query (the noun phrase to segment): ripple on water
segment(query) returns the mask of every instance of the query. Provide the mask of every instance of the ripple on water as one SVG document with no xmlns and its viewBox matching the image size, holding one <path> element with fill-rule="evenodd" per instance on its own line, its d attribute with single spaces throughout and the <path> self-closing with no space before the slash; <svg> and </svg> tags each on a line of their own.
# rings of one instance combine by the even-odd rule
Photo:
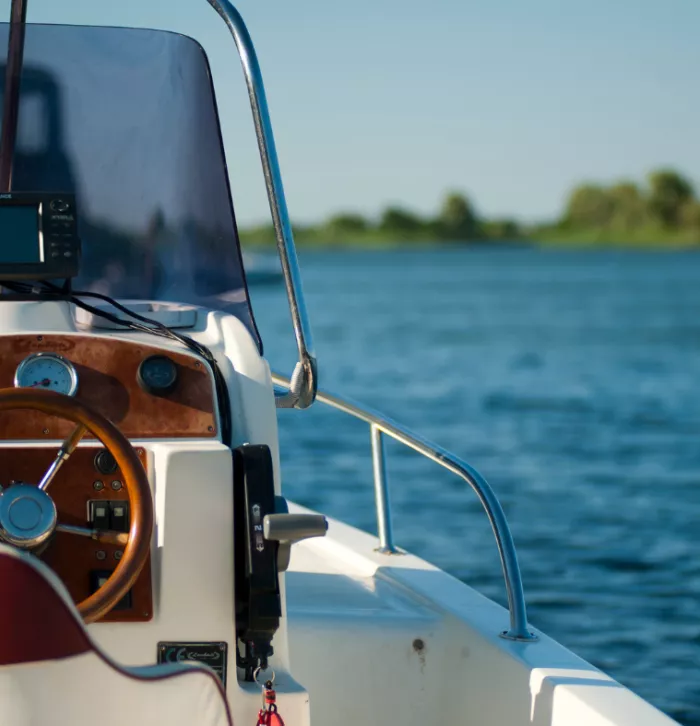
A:
<svg viewBox="0 0 700 726">
<path fill-rule="evenodd" d="M 700 644 L 700 374 L 700 286 L 697 281 L 700 257 L 690 254 L 446 250 L 445 251 L 302 253 L 302 269 L 318 353 L 321 385 L 369 403 L 444 445 L 481 469 L 503 501 L 516 540 L 533 623 L 686 725 L 700 726 L 700 690 L 697 685 Z M 503 604 L 504 590 L 492 535 L 473 495 L 459 483 L 409 452 L 387 445 L 397 541 Z M 285 494 L 370 531 L 375 526 L 367 428 L 335 414 L 313 411 L 279 412 Z M 281 289 L 252 290 L 255 310 L 272 367 L 291 371 L 295 351 Z"/>
</svg>

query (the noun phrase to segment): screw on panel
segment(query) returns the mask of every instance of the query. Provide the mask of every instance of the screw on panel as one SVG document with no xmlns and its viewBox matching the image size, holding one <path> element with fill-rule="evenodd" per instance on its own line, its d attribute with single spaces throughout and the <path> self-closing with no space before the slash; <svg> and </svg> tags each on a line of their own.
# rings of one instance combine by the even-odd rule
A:
<svg viewBox="0 0 700 726">
<path fill-rule="evenodd" d="M 44 428 L 43 430 L 43 434 L 48 435 L 50 432 L 48 428 Z"/>
<path fill-rule="evenodd" d="M 97 559 L 101 561 L 105 560 L 106 558 L 106 552 L 102 550 L 97 550 L 95 554 L 96 558 Z"/>
<path fill-rule="evenodd" d="M 122 487 L 122 482 L 118 480 L 112 481 L 111 488 L 115 491 L 119 491 Z"/>
<path fill-rule="evenodd" d="M 121 550 L 118 550 L 114 552 L 114 559 L 118 561 L 122 559 L 123 553 Z"/>
<path fill-rule="evenodd" d="M 37 337 L 37 341 L 43 341 L 43 337 L 42 335 L 38 335 Z"/>
<path fill-rule="evenodd" d="M 93 486 L 94 490 L 97 491 L 102 491 L 104 487 L 104 485 L 102 481 L 96 480 L 98 481 L 94 481 Z"/>
</svg>

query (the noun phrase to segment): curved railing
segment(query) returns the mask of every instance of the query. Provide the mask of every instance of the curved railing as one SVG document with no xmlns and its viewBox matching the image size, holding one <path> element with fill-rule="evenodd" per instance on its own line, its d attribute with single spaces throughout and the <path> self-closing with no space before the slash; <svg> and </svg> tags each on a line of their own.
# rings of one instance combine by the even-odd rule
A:
<svg viewBox="0 0 700 726">
<path fill-rule="evenodd" d="M 526 606 L 521 576 L 514 544 L 507 520 L 497 497 L 485 479 L 471 466 L 446 450 L 419 436 L 379 413 L 357 403 L 323 391 L 317 391 L 317 400 L 367 423 L 370 431 L 379 542 L 378 551 L 387 554 L 394 554 L 398 552 L 393 543 L 389 495 L 386 477 L 383 441 L 382 436 L 386 435 L 414 450 L 462 478 L 476 493 L 487 515 L 496 540 L 504 576 L 510 615 L 510 629 L 501 633 L 504 638 L 520 641 L 532 641 L 538 638 L 528 630 Z M 290 379 L 277 373 L 272 373 L 273 382 L 284 391 L 288 389 Z"/>
<path fill-rule="evenodd" d="M 291 379 L 275 374 L 272 379 L 280 388 L 275 393 L 277 407 L 307 408 L 317 398 L 317 372 L 310 327 L 301 284 L 301 279 L 260 68 L 252 41 L 241 16 L 229 0 L 206 0 L 224 20 L 237 46 L 248 90 L 268 196 L 287 293 L 299 357 Z M 386 477 L 382 434 L 387 435 L 415 450 L 461 477 L 476 492 L 489 519 L 497 543 L 505 580 L 510 614 L 510 629 L 501 633 L 502 637 L 528 642 L 536 638 L 528 630 L 526 608 L 521 577 L 511 533 L 499 501 L 484 478 L 473 468 L 450 453 L 375 412 L 328 393 L 318 392 L 318 400 L 368 423 L 370 428 L 380 550 L 387 554 L 395 553 L 391 525 L 390 505 Z"/>
<path fill-rule="evenodd" d="M 225 22 L 235 42 L 241 61 L 249 96 L 267 192 L 287 294 L 298 353 L 298 360 L 291 377 L 291 383 L 284 393 L 276 396 L 276 405 L 280 408 L 307 408 L 314 402 L 317 388 L 317 367 L 309 321 L 301 281 L 301 277 L 274 139 L 261 70 L 253 44 L 241 15 L 229 0 L 207 0 Z"/>
</svg>

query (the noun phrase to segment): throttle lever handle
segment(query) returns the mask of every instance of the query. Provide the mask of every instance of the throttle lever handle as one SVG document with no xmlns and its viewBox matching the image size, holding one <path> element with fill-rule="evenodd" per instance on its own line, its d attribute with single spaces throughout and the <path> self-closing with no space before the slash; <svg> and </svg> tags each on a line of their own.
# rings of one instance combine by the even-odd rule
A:
<svg viewBox="0 0 700 726">
<path fill-rule="evenodd" d="M 316 514 L 300 514 L 278 513 L 265 515 L 263 519 L 263 537 L 269 541 L 275 541 L 279 542 L 277 557 L 278 571 L 286 571 L 289 565 L 292 545 L 305 539 L 316 537 L 325 536 L 328 528 L 328 523 L 325 516 Z"/>
</svg>

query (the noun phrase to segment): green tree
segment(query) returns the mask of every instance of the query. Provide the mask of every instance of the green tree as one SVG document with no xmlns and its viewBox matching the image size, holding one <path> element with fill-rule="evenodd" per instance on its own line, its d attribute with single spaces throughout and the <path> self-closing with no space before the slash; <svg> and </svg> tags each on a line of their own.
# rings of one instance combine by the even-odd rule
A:
<svg viewBox="0 0 700 726">
<path fill-rule="evenodd" d="M 484 222 L 482 226 L 485 235 L 491 239 L 503 241 L 512 241 L 518 239 L 523 235 L 516 221 L 509 219 L 497 219 Z"/>
<path fill-rule="evenodd" d="M 404 209 L 397 207 L 389 207 L 383 213 L 379 225 L 380 231 L 388 235 L 399 235 L 415 236 L 415 234 L 422 231 L 424 227 L 423 222 L 418 216 Z"/>
<path fill-rule="evenodd" d="M 683 228 L 693 232 L 695 236 L 695 241 L 700 241 L 700 201 L 692 200 L 685 204 L 681 210 L 680 222 Z"/>
<path fill-rule="evenodd" d="M 681 211 L 686 204 L 694 198 L 694 191 L 691 183 L 675 171 L 667 169 L 651 172 L 648 178 L 650 193 L 649 191 L 648 206 L 651 216 L 665 226 L 670 227 L 677 227 L 681 220 Z"/>
<path fill-rule="evenodd" d="M 358 214 L 352 213 L 342 213 L 332 217 L 327 221 L 326 225 L 328 229 L 338 232 L 343 233 L 355 234 L 363 232 L 367 230 L 369 226 L 368 222 L 365 218 Z"/>
<path fill-rule="evenodd" d="M 575 229 L 584 229 L 607 226 L 612 220 L 614 212 L 614 204 L 607 190 L 598 185 L 590 184 L 585 184 L 577 187 L 571 192 L 566 208 L 564 219 L 565 225 Z"/>
<path fill-rule="evenodd" d="M 341 213 L 330 218 L 322 227 L 320 231 L 323 237 L 329 241 L 337 241 L 341 242 L 360 237 L 368 230 L 369 224 L 367 220 L 359 214 L 349 213 Z"/>
<path fill-rule="evenodd" d="M 639 188 L 633 182 L 625 181 L 612 186 L 607 192 L 608 197 L 612 206 L 612 226 L 617 229 L 622 229 L 627 231 L 641 228 L 647 221 L 646 205 L 645 200 Z"/>
<path fill-rule="evenodd" d="M 441 236 L 445 238 L 457 241 L 473 239 L 479 235 L 479 222 L 471 204 L 465 196 L 459 193 L 451 192 L 444 199 L 437 221 L 437 226 Z"/>
</svg>

